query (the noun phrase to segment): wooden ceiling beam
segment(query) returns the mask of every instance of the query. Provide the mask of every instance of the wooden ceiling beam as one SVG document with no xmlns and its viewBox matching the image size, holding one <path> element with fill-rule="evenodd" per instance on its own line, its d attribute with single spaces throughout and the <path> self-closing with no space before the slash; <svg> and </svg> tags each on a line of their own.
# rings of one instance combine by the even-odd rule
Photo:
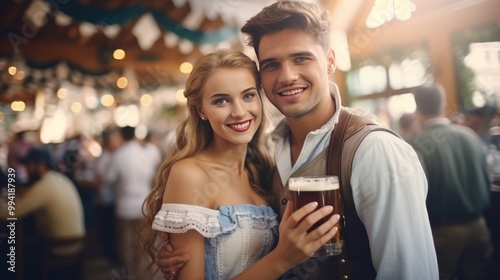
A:
<svg viewBox="0 0 500 280">
<path fill-rule="evenodd" d="M 138 68 L 149 66 L 153 64 L 160 64 L 177 68 L 183 62 L 186 56 L 181 54 L 176 47 L 169 49 L 164 46 L 162 40 L 158 40 L 152 50 L 145 52 L 137 48 L 128 49 L 124 48 L 126 52 L 126 56 L 124 60 L 116 60 L 112 59 L 112 52 L 102 46 L 94 44 L 76 44 L 70 41 L 62 40 L 33 39 L 25 44 L 19 44 L 20 53 L 25 59 L 39 63 L 45 63 L 53 61 L 64 60 L 79 66 L 88 71 L 98 72 L 101 70 L 109 70 L 123 67 L 127 65 L 132 65 Z M 5 55 L 14 55 L 13 48 L 9 41 L 0 40 L 0 54 Z M 145 55 L 150 55 L 154 58 L 150 61 L 141 59 Z M 109 63 L 106 62 L 109 57 Z M 39 55 L 43 52 L 43 56 Z"/>
</svg>

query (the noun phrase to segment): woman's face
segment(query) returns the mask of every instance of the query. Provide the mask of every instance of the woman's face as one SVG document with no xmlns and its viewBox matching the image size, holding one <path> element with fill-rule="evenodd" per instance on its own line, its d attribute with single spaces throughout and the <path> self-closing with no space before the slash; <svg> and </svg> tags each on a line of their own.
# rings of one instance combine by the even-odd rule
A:
<svg viewBox="0 0 500 280">
<path fill-rule="evenodd" d="M 262 106 L 255 79 L 250 71 L 244 68 L 222 68 L 209 76 L 205 85 L 202 100 L 202 105 L 199 111 L 200 116 L 209 122 L 214 132 L 214 142 L 237 144 L 247 144 L 251 141 L 261 122 Z"/>
</svg>

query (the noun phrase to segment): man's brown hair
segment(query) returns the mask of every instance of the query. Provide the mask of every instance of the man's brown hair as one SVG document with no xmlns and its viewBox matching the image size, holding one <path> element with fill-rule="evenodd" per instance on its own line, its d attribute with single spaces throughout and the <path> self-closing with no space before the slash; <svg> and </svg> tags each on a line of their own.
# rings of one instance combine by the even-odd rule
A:
<svg viewBox="0 0 500 280">
<path fill-rule="evenodd" d="M 302 30 L 313 36 L 326 52 L 330 49 L 330 24 L 328 12 L 319 4 L 312 3 L 301 1 L 278 1 L 267 7 L 249 20 L 241 29 L 242 32 L 249 35 L 248 45 L 253 47 L 258 57 L 259 44 L 262 37 L 267 34 L 273 33 L 287 29 L 295 29 Z"/>
</svg>

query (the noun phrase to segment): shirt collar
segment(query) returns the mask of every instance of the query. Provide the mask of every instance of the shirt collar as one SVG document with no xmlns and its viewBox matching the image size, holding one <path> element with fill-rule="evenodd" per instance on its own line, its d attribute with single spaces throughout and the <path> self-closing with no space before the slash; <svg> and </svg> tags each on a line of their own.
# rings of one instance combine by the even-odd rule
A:
<svg viewBox="0 0 500 280">
<path fill-rule="evenodd" d="M 444 125 L 448 125 L 452 122 L 447 118 L 443 117 L 437 117 L 439 118 L 434 118 L 429 120 L 424 123 L 424 127 L 428 127 L 434 125 L 440 124 Z"/>
</svg>

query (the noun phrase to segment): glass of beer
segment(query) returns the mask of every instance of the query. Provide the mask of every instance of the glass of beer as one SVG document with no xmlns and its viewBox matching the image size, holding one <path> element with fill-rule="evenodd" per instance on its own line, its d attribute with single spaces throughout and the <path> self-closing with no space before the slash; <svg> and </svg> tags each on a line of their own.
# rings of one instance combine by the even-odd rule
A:
<svg viewBox="0 0 500 280">
<path fill-rule="evenodd" d="M 316 201 L 318 204 L 317 209 L 327 205 L 333 206 L 333 212 L 328 216 L 322 219 L 312 226 L 308 231 L 309 232 L 315 229 L 335 214 L 339 214 L 342 218 L 342 203 L 340 195 L 338 176 L 307 176 L 305 177 L 291 177 L 288 182 L 290 194 L 294 207 L 294 212 L 309 203 Z M 338 230 L 336 235 L 328 242 L 316 251 L 313 256 L 318 257 L 339 255 L 342 251 L 342 242 L 340 232 L 342 224 L 342 220 L 337 224 Z"/>
</svg>

